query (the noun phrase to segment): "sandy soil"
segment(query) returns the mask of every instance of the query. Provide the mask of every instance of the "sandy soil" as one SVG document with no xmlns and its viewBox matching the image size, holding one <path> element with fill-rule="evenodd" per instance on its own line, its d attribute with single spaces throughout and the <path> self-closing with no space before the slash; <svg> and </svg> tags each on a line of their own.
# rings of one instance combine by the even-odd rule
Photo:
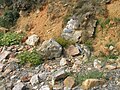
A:
<svg viewBox="0 0 120 90">
<path fill-rule="evenodd" d="M 50 20 L 50 18 L 47 14 L 47 8 L 48 10 L 47 5 L 44 10 L 38 13 L 30 13 L 30 16 L 26 17 L 20 17 L 17 23 L 17 27 L 19 31 L 20 30 L 24 31 L 24 30 L 27 24 L 28 25 L 30 26 L 30 30 L 28 32 L 27 30 L 28 36 L 32 34 L 36 34 L 40 36 L 41 40 L 45 40 L 55 37 L 59 36 L 62 30 L 62 25 L 64 13 L 63 13 L 62 17 L 57 18 L 54 20 Z"/>
</svg>

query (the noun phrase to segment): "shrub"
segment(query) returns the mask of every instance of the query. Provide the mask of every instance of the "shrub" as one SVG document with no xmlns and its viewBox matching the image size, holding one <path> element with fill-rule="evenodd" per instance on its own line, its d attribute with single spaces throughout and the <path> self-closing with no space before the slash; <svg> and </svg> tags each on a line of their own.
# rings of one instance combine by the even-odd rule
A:
<svg viewBox="0 0 120 90">
<path fill-rule="evenodd" d="M 24 35 L 22 34 L 18 34 L 14 32 L 15 33 L 11 32 L 10 32 L 3 34 L 2 32 L 0 35 L 0 46 L 6 45 L 7 46 L 18 44 L 20 44 L 21 41 Z"/>
<path fill-rule="evenodd" d="M 116 18 L 115 16 L 114 20 L 115 22 L 120 23 L 120 18 Z"/>
<path fill-rule="evenodd" d="M 31 63 L 33 65 L 38 65 L 42 63 L 43 62 L 42 59 L 41 55 L 39 55 L 37 51 L 33 50 L 32 52 L 26 51 L 24 51 L 17 55 L 17 57 L 20 61 L 20 65 L 21 63 L 22 65 L 26 63 Z"/>
<path fill-rule="evenodd" d="M 94 79 L 98 79 L 103 78 L 103 72 L 95 71 L 91 71 L 93 72 L 88 72 L 88 73 L 83 75 L 79 74 L 76 75 L 75 80 L 76 78 L 76 83 L 79 84 L 80 84 L 87 79 L 91 79 L 90 78 Z"/>
<path fill-rule="evenodd" d="M 101 19 L 97 20 L 97 24 L 101 26 L 102 29 L 105 29 L 107 24 L 108 26 L 109 24 L 111 19 L 109 18 L 104 19 L 100 18 Z"/>
<path fill-rule="evenodd" d="M 65 38 L 59 37 L 55 39 L 62 47 L 69 47 L 67 46 L 71 45 L 76 43 L 73 41 L 63 39 Z"/>
<path fill-rule="evenodd" d="M 16 22 L 19 17 L 19 13 L 15 10 L 7 10 L 9 11 L 5 11 L 4 15 L 0 17 L 0 26 L 7 28 L 10 28 L 15 25 Z"/>
</svg>

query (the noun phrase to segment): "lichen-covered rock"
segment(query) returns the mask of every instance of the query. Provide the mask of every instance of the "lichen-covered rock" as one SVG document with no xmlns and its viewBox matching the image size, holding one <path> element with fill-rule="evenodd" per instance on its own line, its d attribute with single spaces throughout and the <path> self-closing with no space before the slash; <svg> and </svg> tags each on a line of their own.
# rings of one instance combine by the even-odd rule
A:
<svg viewBox="0 0 120 90">
<path fill-rule="evenodd" d="M 43 58 L 51 59 L 56 58 L 61 56 L 62 50 L 62 46 L 53 39 L 48 40 L 44 41 L 39 49 L 40 53 L 45 57 Z"/>
</svg>

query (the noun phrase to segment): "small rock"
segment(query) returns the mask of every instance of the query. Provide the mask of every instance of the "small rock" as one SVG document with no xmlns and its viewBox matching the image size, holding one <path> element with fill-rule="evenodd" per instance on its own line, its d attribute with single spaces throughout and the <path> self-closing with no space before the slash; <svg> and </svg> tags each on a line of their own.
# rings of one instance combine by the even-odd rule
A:
<svg viewBox="0 0 120 90">
<path fill-rule="evenodd" d="M 14 62 L 10 62 L 10 63 L 6 65 L 5 69 L 10 69 L 12 71 L 19 69 L 19 64 L 13 61 Z"/>
<path fill-rule="evenodd" d="M 13 87 L 13 83 L 11 82 L 7 83 L 6 84 L 7 89 L 8 88 L 12 88 Z"/>
<path fill-rule="evenodd" d="M 44 81 L 47 77 L 47 73 L 45 72 L 41 73 L 38 74 L 38 75 L 40 79 Z"/>
<path fill-rule="evenodd" d="M 118 63 L 117 68 L 118 69 L 120 69 L 120 63 Z"/>
<path fill-rule="evenodd" d="M 88 46 L 84 46 L 84 54 L 88 59 L 90 57 L 91 53 L 90 48 L 89 50 Z"/>
<path fill-rule="evenodd" d="M 3 77 L 7 77 L 5 76 L 8 75 L 11 71 L 11 69 L 6 69 L 2 74 Z"/>
<path fill-rule="evenodd" d="M 53 73 L 53 75 L 52 75 L 55 80 L 58 80 L 66 77 L 66 75 L 67 77 L 66 72 L 64 68 L 62 68 L 58 70 Z"/>
<path fill-rule="evenodd" d="M 53 88 L 53 90 L 62 90 L 63 86 L 61 85 L 54 85 Z"/>
<path fill-rule="evenodd" d="M 0 88 L 0 90 L 6 90 L 6 89 L 5 85 L 1 85 Z"/>
<path fill-rule="evenodd" d="M 18 83 L 14 86 L 12 90 L 25 90 L 25 85 L 21 82 Z"/>
<path fill-rule="evenodd" d="M 62 58 L 60 61 L 60 66 L 63 66 L 67 64 L 67 62 L 66 58 Z"/>
<path fill-rule="evenodd" d="M 61 35 L 63 39 L 64 38 L 66 40 L 71 40 L 73 37 L 73 33 L 64 33 L 64 31 Z"/>
<path fill-rule="evenodd" d="M 41 87 L 40 90 L 51 90 L 50 86 L 49 85 L 45 85 Z"/>
<path fill-rule="evenodd" d="M 105 68 L 107 68 L 109 70 L 113 70 L 117 68 L 117 66 L 113 65 L 106 65 Z"/>
<path fill-rule="evenodd" d="M 72 33 L 74 31 L 72 29 L 64 28 L 63 31 L 65 33 Z"/>
<path fill-rule="evenodd" d="M 14 75 L 10 77 L 11 80 L 15 79 L 17 76 L 18 75 Z"/>
<path fill-rule="evenodd" d="M 66 27 L 74 30 L 74 29 L 78 29 L 78 25 L 79 26 L 77 18 L 73 18 L 75 19 L 71 18 L 67 23 Z"/>
<path fill-rule="evenodd" d="M 72 68 L 72 69 L 76 70 L 79 69 L 80 65 L 82 62 L 80 60 L 76 60 L 73 65 Z"/>
<path fill-rule="evenodd" d="M 4 52 L 0 53 L 0 61 L 1 61 L 7 57 L 11 52 L 9 51 L 2 51 Z"/>
<path fill-rule="evenodd" d="M 29 36 L 27 40 L 26 39 L 26 44 L 30 45 L 34 45 L 33 46 L 38 42 L 39 38 L 39 36 L 34 34 L 30 36 Z"/>
<path fill-rule="evenodd" d="M 34 90 L 38 90 L 38 86 L 35 86 L 31 88 Z"/>
<path fill-rule="evenodd" d="M 73 35 L 73 40 L 76 42 L 80 41 L 79 40 L 82 35 L 82 31 L 75 31 L 75 33 Z"/>
<path fill-rule="evenodd" d="M 72 89 L 68 87 L 64 87 L 64 90 L 70 90 Z"/>
<path fill-rule="evenodd" d="M 91 88 L 99 85 L 103 85 L 105 82 L 105 80 L 93 79 L 89 79 L 85 80 L 82 84 L 82 88 L 85 90 L 87 90 Z"/>
<path fill-rule="evenodd" d="M 94 68 L 98 69 L 99 70 L 100 70 L 102 66 L 101 65 L 101 61 L 100 61 L 97 59 L 95 59 L 94 62 L 93 66 L 94 64 Z"/>
<path fill-rule="evenodd" d="M 39 77 L 37 73 L 36 75 L 32 76 L 30 80 L 30 82 L 33 86 L 39 83 L 40 83 Z"/>
<path fill-rule="evenodd" d="M 75 82 L 75 78 L 70 76 L 68 76 L 64 81 L 64 87 L 70 88 L 70 89 L 74 86 Z"/>
<path fill-rule="evenodd" d="M 2 72 L 5 65 L 5 64 L 0 63 L 0 72 Z"/>
<path fill-rule="evenodd" d="M 81 87 L 79 85 L 75 87 L 71 90 L 84 90 L 82 89 L 81 88 Z"/>
<path fill-rule="evenodd" d="M 22 76 L 21 79 L 22 82 L 26 82 L 30 81 L 30 76 Z"/>
<path fill-rule="evenodd" d="M 67 50 L 68 55 L 75 56 L 80 54 L 80 52 L 78 48 L 73 45 L 70 45 Z"/>
<path fill-rule="evenodd" d="M 111 45 L 109 48 L 109 49 L 111 52 L 114 48 L 115 47 Z"/>
</svg>

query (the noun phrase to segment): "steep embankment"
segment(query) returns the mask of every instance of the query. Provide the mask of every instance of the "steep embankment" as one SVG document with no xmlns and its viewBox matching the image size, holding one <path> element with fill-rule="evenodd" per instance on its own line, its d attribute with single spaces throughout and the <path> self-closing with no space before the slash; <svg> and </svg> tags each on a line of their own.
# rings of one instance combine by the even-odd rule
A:
<svg viewBox="0 0 120 90">
<path fill-rule="evenodd" d="M 18 29 L 23 31 L 24 30 L 25 30 L 28 25 L 29 30 L 27 31 L 28 35 L 35 34 L 39 35 L 42 40 L 44 40 L 54 37 L 59 36 L 62 30 L 62 24 L 64 15 L 65 17 L 66 11 L 63 7 L 63 11 L 65 12 L 55 13 L 57 15 L 59 14 L 60 16 L 59 17 L 55 17 L 54 13 L 52 14 L 48 14 L 48 6 L 46 6 L 43 10 L 37 13 L 33 13 L 32 11 L 28 17 L 20 17 L 17 23 L 17 27 Z M 53 17 L 53 21 L 52 19 Z"/>
<path fill-rule="evenodd" d="M 119 23 L 116 23 L 119 21 L 120 15 L 120 9 L 119 11 L 120 7 L 120 0 L 114 0 L 109 4 L 107 4 L 108 16 L 108 18 L 106 19 L 100 20 L 103 18 L 99 18 L 99 20 L 107 22 L 107 24 L 103 23 L 100 24 L 106 26 L 102 28 L 101 29 L 100 25 L 98 25 L 95 39 L 93 45 L 94 49 L 94 53 L 95 55 L 99 55 L 100 53 L 101 52 L 107 55 L 109 55 L 109 53 L 110 53 L 108 48 L 109 48 L 110 45 L 115 46 L 115 48 L 118 52 L 120 49 L 120 27 Z"/>
</svg>

